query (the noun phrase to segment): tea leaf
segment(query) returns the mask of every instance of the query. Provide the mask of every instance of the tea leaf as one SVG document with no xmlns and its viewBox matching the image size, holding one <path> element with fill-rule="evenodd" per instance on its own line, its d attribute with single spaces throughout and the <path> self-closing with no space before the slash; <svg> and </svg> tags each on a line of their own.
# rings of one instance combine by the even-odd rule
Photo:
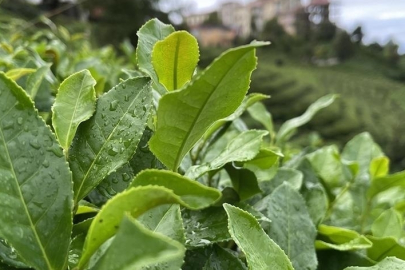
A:
<svg viewBox="0 0 405 270">
<path fill-rule="evenodd" d="M 0 195 L 0 237 L 5 239 L 18 253 L 25 263 L 38 269 L 65 269 L 72 226 L 72 189 L 71 174 L 62 151 L 50 129 L 39 116 L 32 102 L 25 91 L 0 72 L 0 89 L 1 93 L 0 106 Z"/>
<path fill-rule="evenodd" d="M 228 229 L 233 239 L 244 253 L 246 257 L 248 265 L 250 269 L 261 270 L 269 269 L 280 270 L 292 270 L 294 269 L 289 259 L 281 248 L 266 234 L 252 215 L 238 208 L 224 203 L 225 212 L 226 210 L 228 217 Z"/>
<path fill-rule="evenodd" d="M 62 82 L 60 86 L 52 108 L 52 123 L 54 127 L 57 138 L 62 147 L 67 151 L 73 139 L 79 124 L 90 118 L 94 112 L 96 99 L 95 91 L 94 87 L 96 83 L 88 70 L 84 70 L 70 76 Z"/>
<path fill-rule="evenodd" d="M 139 141 L 144 131 L 149 114 L 152 101 L 152 96 L 150 84 L 148 78 L 135 78 L 124 81 L 110 91 L 99 98 L 98 100 L 95 114 L 87 121 L 81 124 L 78 129 L 75 138 L 69 151 L 69 162 L 73 175 L 75 198 L 76 203 L 83 198 L 108 175 L 130 160 L 136 150 Z"/>
<path fill-rule="evenodd" d="M 161 84 L 165 86 L 168 91 L 179 89 L 186 83 L 190 81 L 199 59 L 199 52 L 197 40 L 192 35 L 185 31 L 179 31 L 172 33 L 163 40 L 156 42 L 153 48 L 152 55 L 152 63 Z"/>
<path fill-rule="evenodd" d="M 156 131 L 149 144 L 152 151 L 167 167 L 176 172 L 183 158 L 214 122 L 228 116 L 234 112 L 241 103 L 248 89 L 251 73 L 256 66 L 255 48 L 268 44 L 256 42 L 249 45 L 239 47 L 235 49 L 230 49 L 213 62 L 205 71 L 183 89 L 178 91 L 174 91 L 163 96 L 160 100 L 157 115 L 157 120 Z"/>
</svg>

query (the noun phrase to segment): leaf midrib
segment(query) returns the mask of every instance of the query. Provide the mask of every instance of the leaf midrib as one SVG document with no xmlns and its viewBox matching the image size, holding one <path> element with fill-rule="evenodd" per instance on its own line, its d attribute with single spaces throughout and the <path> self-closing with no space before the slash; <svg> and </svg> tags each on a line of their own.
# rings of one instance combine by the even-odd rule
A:
<svg viewBox="0 0 405 270">
<path fill-rule="evenodd" d="M 68 142 L 69 136 L 70 138 L 72 124 L 74 117 L 75 117 L 78 104 L 78 102 L 81 96 L 83 89 L 83 84 L 87 75 L 88 74 L 85 74 L 83 79 L 82 79 L 80 88 L 79 95 L 77 96 L 73 112 L 71 118 L 69 122 L 69 126 L 66 135 L 65 140 L 66 146 L 65 144 L 65 148 L 67 152 L 68 150 L 69 145 L 67 144 Z"/>
<path fill-rule="evenodd" d="M 182 158 L 181 157 L 183 151 L 186 143 L 187 142 L 192 130 L 193 130 L 203 111 L 207 104 L 210 100 L 213 94 L 217 90 L 219 85 L 221 85 L 224 78 L 228 76 L 228 75 L 237 65 L 241 60 L 245 58 L 245 56 L 252 50 L 249 50 L 241 56 L 238 60 L 234 62 L 230 69 L 228 69 L 226 73 L 222 77 L 208 96 L 207 98 L 198 112 L 189 129 L 187 132 L 185 137 L 186 139 L 182 141 L 174 164 L 173 171 L 176 171 L 179 166 L 180 163 Z M 205 74 L 205 72 L 199 77 L 201 78 Z"/>
<path fill-rule="evenodd" d="M 178 36 L 177 35 L 176 46 L 174 59 L 173 76 L 173 90 L 176 90 L 178 87 L 177 77 L 178 75 L 178 58 L 179 54 L 180 40 Z"/>
<path fill-rule="evenodd" d="M 143 92 L 146 87 L 148 87 L 148 82 L 137 94 L 133 99 L 127 109 L 124 113 L 120 118 L 117 124 L 104 142 L 102 146 L 93 160 L 85 175 L 82 179 L 81 183 L 78 190 L 77 191 L 77 195 L 75 195 L 75 204 L 78 203 L 78 199 L 82 188 L 84 183 L 93 167 L 100 154 L 106 145 L 109 140 L 110 142 L 111 137 L 115 132 L 116 129 L 119 125 L 124 117 L 128 114 L 129 108 L 131 108 L 135 101 L 138 97 Z M 99 133 L 102 133 L 101 129 Z"/>
<path fill-rule="evenodd" d="M 23 205 L 24 210 L 28 219 L 29 223 L 39 247 L 43 255 L 43 257 L 47 265 L 48 269 L 53 269 L 48 259 L 48 258 L 41 241 L 40 240 L 34 225 L 32 221 L 32 219 L 28 210 L 23 196 L 21 192 L 20 186 L 18 182 L 13 163 L 12 163 L 7 144 L 6 143 L 4 135 L 3 130 L 4 129 L 0 128 L 0 132 L 3 144 L 5 147 L 7 158 L 9 162 L 12 173 L 17 186 L 18 194 Z"/>
</svg>

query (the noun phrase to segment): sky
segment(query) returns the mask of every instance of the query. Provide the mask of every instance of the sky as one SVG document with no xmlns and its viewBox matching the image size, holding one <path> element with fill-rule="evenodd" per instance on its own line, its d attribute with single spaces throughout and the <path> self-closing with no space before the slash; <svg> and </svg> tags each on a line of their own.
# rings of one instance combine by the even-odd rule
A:
<svg viewBox="0 0 405 270">
<path fill-rule="evenodd" d="M 391 39 L 400 45 L 400 52 L 405 54 L 405 0 L 330 0 L 334 9 L 331 19 L 340 27 L 349 31 L 353 31 L 357 26 L 361 26 L 365 35 L 363 40 L 367 44 L 377 42 L 381 44 L 385 44 Z M 200 11 L 213 10 L 222 0 L 201 0 L 195 2 L 195 9 Z M 250 0 L 235 0 L 239 2 L 246 3 Z"/>
</svg>

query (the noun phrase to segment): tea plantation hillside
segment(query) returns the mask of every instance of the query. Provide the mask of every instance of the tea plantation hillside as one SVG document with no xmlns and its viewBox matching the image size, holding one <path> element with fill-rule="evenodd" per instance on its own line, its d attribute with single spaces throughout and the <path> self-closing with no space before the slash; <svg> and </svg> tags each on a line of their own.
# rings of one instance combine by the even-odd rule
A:
<svg viewBox="0 0 405 270">
<path fill-rule="evenodd" d="M 320 67 L 308 64 L 304 64 L 300 61 L 286 57 L 281 56 L 273 50 L 261 50 L 258 55 L 261 60 L 257 70 L 253 75 L 251 91 L 267 93 L 272 97 L 265 102 L 271 111 L 276 122 L 282 122 L 304 112 L 308 105 L 327 93 L 336 93 L 340 95 L 340 99 L 322 113 L 308 126 L 310 130 L 317 130 L 324 139 L 335 141 L 345 142 L 354 135 L 362 131 L 369 131 L 381 145 L 394 161 L 398 163 L 405 157 L 403 153 L 397 151 L 405 146 L 405 139 L 401 135 L 405 132 L 403 116 L 405 111 L 405 84 L 387 78 L 384 73 L 390 71 L 379 62 L 364 55 L 339 65 L 327 67 Z"/>
</svg>

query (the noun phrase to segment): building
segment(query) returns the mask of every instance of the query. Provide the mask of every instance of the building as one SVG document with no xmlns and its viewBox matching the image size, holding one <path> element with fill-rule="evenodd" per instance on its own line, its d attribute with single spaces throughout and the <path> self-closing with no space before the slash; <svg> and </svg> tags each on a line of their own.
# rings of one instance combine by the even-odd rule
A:
<svg viewBox="0 0 405 270">
<path fill-rule="evenodd" d="M 296 32 L 295 25 L 297 12 L 303 9 L 303 7 L 300 0 L 255 0 L 246 5 L 233 1 L 223 3 L 217 11 L 219 19 L 223 26 L 235 32 L 238 37 L 242 38 L 257 37 L 260 32 L 264 29 L 265 23 L 275 18 L 276 18 L 281 26 L 285 29 L 287 33 L 294 35 Z M 329 5 L 329 1 L 325 0 L 312 0 L 308 10 L 311 10 L 311 14 L 317 18 L 328 16 Z M 197 14 L 186 17 L 186 21 L 189 27 L 192 29 L 204 24 L 204 22 L 208 20 L 210 14 Z"/>
</svg>

